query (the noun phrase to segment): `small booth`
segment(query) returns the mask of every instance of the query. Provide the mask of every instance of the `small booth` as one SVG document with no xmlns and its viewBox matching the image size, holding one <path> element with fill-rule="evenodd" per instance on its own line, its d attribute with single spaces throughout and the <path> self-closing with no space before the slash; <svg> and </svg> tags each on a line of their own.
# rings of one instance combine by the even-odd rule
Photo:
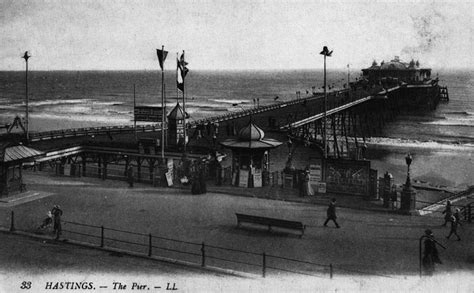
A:
<svg viewBox="0 0 474 293">
<path fill-rule="evenodd" d="M 171 146 L 180 147 L 184 146 L 184 142 L 188 143 L 187 133 L 185 133 L 185 119 L 189 119 L 189 114 L 185 113 L 179 103 L 177 103 L 168 116 L 168 144 Z"/>
<path fill-rule="evenodd" d="M 264 138 L 264 131 L 260 128 L 250 121 L 248 125 L 242 128 L 239 132 L 237 138 L 227 139 L 219 143 L 223 146 L 232 150 L 232 184 L 242 187 L 260 187 L 264 186 L 269 172 L 269 150 L 281 145 L 283 143 L 273 139 Z"/>
<path fill-rule="evenodd" d="M 0 145 L 0 197 L 7 197 L 8 195 L 17 193 L 25 190 L 25 186 L 22 179 L 22 170 L 24 163 L 30 161 L 34 158 L 43 154 L 42 152 L 22 145 L 11 146 L 7 144 Z"/>
</svg>

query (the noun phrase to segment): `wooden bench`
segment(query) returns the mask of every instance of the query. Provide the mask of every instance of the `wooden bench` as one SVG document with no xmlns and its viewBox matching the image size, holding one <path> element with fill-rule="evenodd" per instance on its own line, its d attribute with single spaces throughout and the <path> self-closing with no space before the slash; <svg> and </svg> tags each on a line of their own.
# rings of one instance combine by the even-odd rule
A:
<svg viewBox="0 0 474 293">
<path fill-rule="evenodd" d="M 301 232 L 300 239 L 304 235 L 304 231 L 306 227 L 302 222 L 284 220 L 280 219 L 272 218 L 257 216 L 236 213 L 237 221 L 237 226 L 241 228 L 241 223 L 245 222 L 255 224 L 263 225 L 268 227 L 268 231 L 272 231 L 271 227 L 278 227 L 287 229 L 300 230 Z"/>
</svg>

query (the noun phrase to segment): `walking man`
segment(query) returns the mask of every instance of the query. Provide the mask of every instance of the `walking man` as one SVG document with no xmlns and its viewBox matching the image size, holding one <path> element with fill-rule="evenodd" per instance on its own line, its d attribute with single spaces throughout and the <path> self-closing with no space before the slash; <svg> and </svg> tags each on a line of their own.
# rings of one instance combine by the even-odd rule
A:
<svg viewBox="0 0 474 293">
<path fill-rule="evenodd" d="M 324 226 L 327 227 L 327 223 L 331 220 L 335 223 L 336 227 L 336 228 L 340 228 L 340 227 L 336 220 L 337 219 L 336 212 L 336 199 L 334 198 L 332 198 L 327 210 L 327 218 L 325 222 L 324 221 Z"/>
<path fill-rule="evenodd" d="M 446 226 L 447 224 L 450 220 L 452 215 L 451 202 L 448 200 L 446 204 L 445 210 L 441 213 L 445 214 L 444 219 L 445 221 L 443 225 L 441 226 Z"/>
<path fill-rule="evenodd" d="M 458 225 L 461 225 L 460 220 L 460 216 L 459 214 L 460 210 L 458 209 L 456 209 L 455 213 L 451 217 L 450 221 L 451 223 L 451 227 L 449 235 L 445 238 L 450 239 L 451 235 L 453 235 L 453 234 L 457 236 L 457 240 L 459 241 L 461 240 L 458 234 L 457 233 L 457 229 Z"/>
<path fill-rule="evenodd" d="M 427 275 L 431 275 L 434 273 L 435 269 L 435 263 L 443 264 L 439 258 L 438 251 L 436 247 L 437 242 L 434 239 L 433 233 L 430 229 L 426 229 L 425 232 L 424 250 L 423 257 L 422 261 L 423 267 Z"/>
<path fill-rule="evenodd" d="M 53 218 L 53 230 L 55 234 L 56 232 L 56 240 L 58 240 L 60 235 L 61 235 L 62 231 L 61 221 L 61 217 L 63 213 L 63 211 L 61 210 L 59 205 L 55 205 L 51 211 Z"/>
</svg>

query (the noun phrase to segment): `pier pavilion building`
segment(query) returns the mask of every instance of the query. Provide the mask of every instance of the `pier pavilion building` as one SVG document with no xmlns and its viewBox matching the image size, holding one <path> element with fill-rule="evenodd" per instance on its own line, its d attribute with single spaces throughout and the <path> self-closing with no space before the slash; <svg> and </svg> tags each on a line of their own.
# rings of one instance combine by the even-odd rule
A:
<svg viewBox="0 0 474 293">
<path fill-rule="evenodd" d="M 382 61 L 380 65 L 374 60 L 371 67 L 362 70 L 363 75 L 364 79 L 368 80 L 370 84 L 376 84 L 380 83 L 384 79 L 391 79 L 395 81 L 410 84 L 420 84 L 430 80 L 431 76 L 431 68 L 424 68 L 420 67 L 420 62 L 412 60 L 408 63 L 400 61 L 399 57 L 395 55 L 395 58 L 389 62 Z"/>
</svg>

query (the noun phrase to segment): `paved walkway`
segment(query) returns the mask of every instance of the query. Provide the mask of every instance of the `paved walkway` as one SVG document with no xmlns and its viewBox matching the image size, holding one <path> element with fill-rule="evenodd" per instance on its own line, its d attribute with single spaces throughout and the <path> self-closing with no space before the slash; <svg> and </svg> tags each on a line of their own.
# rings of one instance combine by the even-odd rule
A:
<svg viewBox="0 0 474 293">
<path fill-rule="evenodd" d="M 319 277 L 303 277 L 269 270 L 268 277 L 289 280 L 297 279 L 317 287 L 306 286 L 308 291 L 323 288 L 330 290 L 343 290 L 355 285 L 358 290 L 379 288 L 380 283 L 397 285 L 402 279 L 407 287 L 392 287 L 409 289 L 426 283 L 418 278 L 418 240 L 426 228 L 432 229 L 438 239 L 449 248 L 439 251 L 444 264 L 439 266 L 433 284 L 444 278 L 456 281 L 457 291 L 464 292 L 465 287 L 473 289 L 474 284 L 464 277 L 471 277 L 474 270 L 474 248 L 472 244 L 472 225 L 464 225 L 460 230 L 461 241 L 446 240 L 447 228 L 440 226 L 440 219 L 432 217 L 406 216 L 343 208 L 338 209 L 338 220 L 343 228 L 323 227 L 326 206 L 303 203 L 237 196 L 211 192 L 201 195 L 191 195 L 189 191 L 165 188 L 155 188 L 139 183 L 133 188 L 128 188 L 126 182 L 81 178 L 51 177 L 39 173 L 27 175 L 29 190 L 41 194 L 48 192 L 49 196 L 8 207 L 0 205 L 0 225 L 8 228 L 10 221 L 10 211 L 15 210 L 15 225 L 17 229 L 48 236 L 45 232 L 36 230 L 38 225 L 52 205 L 60 204 L 64 211 L 64 220 L 154 235 L 191 242 L 262 253 L 296 259 L 324 265 L 333 264 L 335 278 L 344 282 L 328 283 L 328 274 L 324 270 Z M 237 229 L 235 216 L 237 212 L 302 221 L 307 227 L 306 233 L 301 239 L 289 233 L 271 233 L 256 227 L 249 229 Z M 63 238 L 80 241 L 86 241 L 85 237 L 65 232 Z M 63 229 L 88 233 L 92 231 L 65 224 Z M 231 267 L 230 269 L 243 270 L 258 275 L 262 273 L 258 267 L 254 270 L 241 267 Z M 91 275 L 87 268 L 79 267 L 71 271 L 80 275 Z M 14 270 L 26 270 L 31 266 L 26 261 Z M 146 244 L 147 238 L 140 240 L 134 234 L 125 240 L 142 241 Z M 293 264 L 283 263 L 289 269 L 296 269 Z M 130 266 L 130 273 L 142 274 Z M 115 245 L 114 241 L 108 241 L 105 246 Z M 252 288 L 260 288 L 260 280 Z M 305 271 L 314 269 L 302 266 Z M 261 258 L 256 258 L 257 263 L 261 264 Z M 177 272 L 176 276 L 181 277 L 183 273 Z M 224 254 L 230 258 L 232 253 Z M 174 244 L 171 248 L 180 248 Z M 173 254 L 166 252 L 166 257 Z M 224 282 L 224 287 L 231 283 Z M 453 278 L 454 271 L 457 277 Z"/>
</svg>

